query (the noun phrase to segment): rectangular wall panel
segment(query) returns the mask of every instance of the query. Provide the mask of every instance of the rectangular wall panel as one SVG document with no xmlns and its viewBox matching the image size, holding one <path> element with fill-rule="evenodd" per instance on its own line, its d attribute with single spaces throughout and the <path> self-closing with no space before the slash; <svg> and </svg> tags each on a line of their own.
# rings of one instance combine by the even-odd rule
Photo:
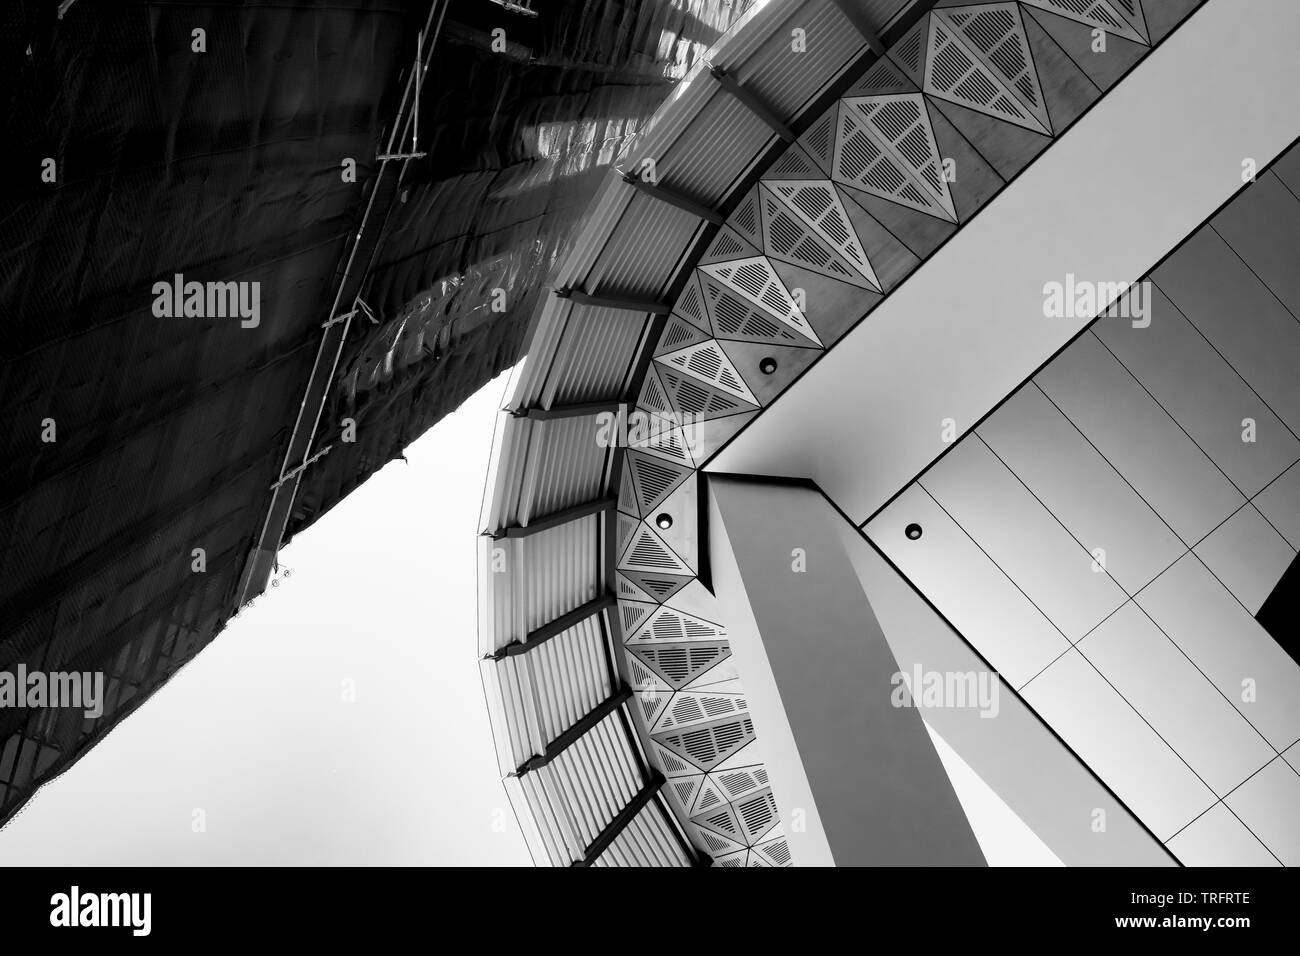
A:
<svg viewBox="0 0 1300 956">
<path fill-rule="evenodd" d="M 1082 336 L 1036 376 L 1035 381 L 1139 493 L 1177 533 L 1186 545 L 1193 545 L 1245 502 L 1244 498 L 1196 444 L 1090 330 Z"/>
<path fill-rule="evenodd" d="M 1212 226 L 1203 227 L 1153 274 L 1153 281 L 1293 433 L 1300 428 L 1300 323 Z M 1291 246 L 1292 270 L 1300 273 L 1300 249 Z M 1285 219 L 1285 210 L 1275 210 L 1274 217 Z"/>
<path fill-rule="evenodd" d="M 921 483 L 1071 642 L 1076 641 L 1123 603 L 1127 595 L 1107 574 L 1093 571 L 1093 558 L 977 437 L 961 442 L 922 479 Z"/>
<path fill-rule="evenodd" d="M 1136 492 L 1032 382 L 1018 392 L 977 430 L 980 436 L 1032 492 L 1088 550 L 1102 549 L 1106 571 L 1131 596 L 1181 555 L 1185 549 L 1180 540 Z"/>
<path fill-rule="evenodd" d="M 1247 504 L 1219 527 L 1194 549 L 1206 566 L 1246 608 L 1252 615 L 1257 613 L 1294 558 L 1296 552 L 1251 504 Z"/>
<path fill-rule="evenodd" d="M 1216 797 L 1076 650 L 1072 650 L 1024 688 L 1024 697 L 1079 755 L 1164 842 L 1216 802 Z"/>
<path fill-rule="evenodd" d="M 863 529 L 870 538 L 897 565 L 904 574 L 1011 685 L 1018 688 L 1071 647 L 1067 640 L 1011 581 L 921 487 L 913 485 Z M 923 530 L 920 539 L 908 540 L 904 530 L 914 522 Z"/>
<path fill-rule="evenodd" d="M 1138 606 L 1130 602 L 1080 643 L 1077 648 L 1156 731 L 1221 798 L 1277 754 Z"/>
<path fill-rule="evenodd" d="M 1135 598 L 1139 605 L 1275 748 L 1285 748 L 1300 738 L 1300 665 L 1296 664 L 1194 555 L 1189 553 Z"/>
<path fill-rule="evenodd" d="M 1150 326 L 1138 329 L 1123 321 L 1102 320 L 1093 328 L 1099 337 L 1244 494 L 1254 495 L 1300 456 L 1300 444 L 1228 364 L 1156 287 L 1152 289 Z M 1255 422 L 1255 442 L 1243 441 L 1243 423 L 1247 418 Z"/>
</svg>

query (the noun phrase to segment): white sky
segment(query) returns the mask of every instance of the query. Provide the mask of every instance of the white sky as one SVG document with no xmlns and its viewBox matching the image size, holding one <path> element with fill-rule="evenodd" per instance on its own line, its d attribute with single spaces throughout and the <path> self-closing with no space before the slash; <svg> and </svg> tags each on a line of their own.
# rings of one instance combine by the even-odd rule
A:
<svg viewBox="0 0 1300 956">
<path fill-rule="evenodd" d="M 478 668 L 475 537 L 489 452 L 505 379 L 499 377 L 409 447 L 408 460 L 388 465 L 282 551 L 280 586 L 269 589 L 156 695 L 62 776 L 46 786 L 0 834 L 0 865 L 529 865 L 531 860 L 501 785 Z M 1031 865 L 1055 861 L 1041 843 L 955 755 L 941 747 L 950 775 L 990 863 Z M 344 681 L 354 682 L 356 703 L 344 701 Z M 196 809 L 204 811 L 206 832 L 194 832 Z"/>
<path fill-rule="evenodd" d="M 478 669 L 475 536 L 496 411 L 501 407 L 504 379 L 498 378 L 409 447 L 407 457 L 382 469 L 282 552 L 281 567 L 292 573 L 241 613 L 209 647 L 63 776 L 48 784 L 0 834 L 0 863 L 15 865 L 386 865 L 449 864 L 528 865 L 531 861 L 501 786 Z M 205 811 L 207 832 L 193 832 L 194 809 Z M 354 681 L 356 703 L 343 701 L 344 680 Z"/>
</svg>

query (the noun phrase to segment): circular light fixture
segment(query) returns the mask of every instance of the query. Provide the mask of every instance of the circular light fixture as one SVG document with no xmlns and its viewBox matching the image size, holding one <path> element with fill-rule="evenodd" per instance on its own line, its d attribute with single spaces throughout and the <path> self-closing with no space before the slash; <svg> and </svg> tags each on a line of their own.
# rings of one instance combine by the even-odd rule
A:
<svg viewBox="0 0 1300 956">
<path fill-rule="evenodd" d="M 922 535 L 922 529 L 920 525 L 916 523 L 909 523 L 905 529 L 905 534 L 908 539 L 913 541 L 919 539 Z"/>
<path fill-rule="evenodd" d="M 759 364 L 759 368 L 762 373 L 766 375 L 772 375 L 777 369 L 778 365 L 776 359 L 770 356 L 762 359 Z"/>
<path fill-rule="evenodd" d="M 673 526 L 673 517 L 667 513 L 660 513 L 655 520 L 656 526 L 662 530 L 667 530 Z"/>
</svg>

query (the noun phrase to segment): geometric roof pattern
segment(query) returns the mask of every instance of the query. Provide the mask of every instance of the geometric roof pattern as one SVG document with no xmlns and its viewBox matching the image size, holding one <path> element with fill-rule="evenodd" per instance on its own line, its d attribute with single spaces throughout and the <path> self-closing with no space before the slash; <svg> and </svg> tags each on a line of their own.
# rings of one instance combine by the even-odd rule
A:
<svg viewBox="0 0 1300 956">
<path fill-rule="evenodd" d="M 617 517 L 609 586 L 618 601 L 613 630 L 647 759 L 664 778 L 662 792 L 693 844 L 723 866 L 788 865 L 790 858 L 742 685 L 713 596 L 699 580 L 696 469 L 886 296 L 1103 94 L 1081 65 L 1066 57 L 1034 17 L 1050 15 L 1085 38 L 1098 23 L 1119 35 L 1148 34 L 1137 0 L 1035 2 L 1032 16 L 1018 3 L 943 3 L 906 21 L 889 39 L 887 56 L 866 58 L 839 99 L 815 116 L 780 115 L 800 133 L 755 174 L 740 174 L 713 204 L 731 210 L 682 270 L 676 293 L 645 347 L 649 358 L 626 386 L 628 416 L 649 422 L 649 432 L 616 449 Z M 647 258 L 656 247 L 647 218 L 634 236 Z M 828 37 L 848 23 L 827 3 Z M 643 152 L 663 149 L 651 130 Z"/>
</svg>

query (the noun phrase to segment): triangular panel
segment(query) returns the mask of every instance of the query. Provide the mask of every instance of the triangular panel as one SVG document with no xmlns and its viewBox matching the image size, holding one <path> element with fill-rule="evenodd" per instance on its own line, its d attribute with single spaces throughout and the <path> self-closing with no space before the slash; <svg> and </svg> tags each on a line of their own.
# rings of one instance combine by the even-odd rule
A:
<svg viewBox="0 0 1300 956">
<path fill-rule="evenodd" d="M 617 518 L 618 542 L 619 553 L 625 551 L 639 523 L 637 518 L 630 517 L 626 514 L 619 512 Z"/>
<path fill-rule="evenodd" d="M 812 181 L 775 181 L 765 186 L 832 248 L 878 292 L 881 287 L 860 240 L 854 230 L 848 214 L 829 180 Z"/>
<path fill-rule="evenodd" d="M 716 340 L 707 340 L 658 357 L 656 361 L 668 365 L 752 404 L 758 404 L 756 399 Z"/>
<path fill-rule="evenodd" d="M 620 601 L 647 602 L 657 602 L 657 598 L 644 590 L 637 584 L 622 574 L 617 574 L 617 596 Z M 625 623 L 625 632 L 629 626 Z M 620 607 L 624 606 L 620 602 Z"/>
<path fill-rule="evenodd" d="M 668 574 L 648 573 L 633 571 L 622 571 L 621 575 L 625 577 L 642 591 L 646 593 L 650 599 L 660 602 L 665 601 L 695 579 L 693 575 L 689 577 Z"/>
<path fill-rule="evenodd" d="M 799 180 L 820 178 L 824 175 L 820 168 L 808 153 L 796 141 L 786 151 L 763 175 L 763 179 L 794 179 Z"/>
<path fill-rule="evenodd" d="M 770 831 L 779 821 L 779 814 L 774 796 L 770 789 L 765 789 L 733 802 L 737 817 L 742 825 L 747 842 L 752 845 Z"/>
<path fill-rule="evenodd" d="M 755 247 L 760 247 L 758 201 L 756 188 L 750 190 L 743 198 L 727 219 L 726 225 L 735 230 L 746 242 Z"/>
<path fill-rule="evenodd" d="M 923 85 L 926 44 L 928 40 L 928 26 L 929 14 L 925 14 L 903 37 L 888 50 L 887 58 L 900 68 L 905 75 L 919 88 Z"/>
<path fill-rule="evenodd" d="M 878 94 L 893 94 L 919 92 L 919 87 L 892 61 L 888 57 L 877 60 L 861 79 L 857 82 L 845 93 L 845 97 L 851 97 Z"/>
<path fill-rule="evenodd" d="M 697 643 L 652 645 L 642 643 L 626 645 L 630 652 L 642 661 L 673 689 L 679 689 L 730 656 L 730 646 L 724 642 L 695 642 Z M 689 757 L 682 744 L 674 745 L 670 739 L 660 741 Z M 720 729 L 718 746 L 730 739 L 729 732 Z M 715 725 L 710 724 L 706 729 L 710 734 Z M 728 753 L 734 748 L 729 745 L 723 748 Z M 752 736 L 752 725 L 748 726 L 748 733 Z M 700 769 L 709 769 L 711 764 Z"/>
<path fill-rule="evenodd" d="M 950 222 L 958 221 L 923 95 L 917 94 L 890 96 L 860 97 L 842 100 L 836 155 L 836 179 L 875 195 Z"/>
<path fill-rule="evenodd" d="M 850 265 L 781 200 L 765 187 L 760 187 L 764 242 L 764 251 L 772 260 L 790 263 L 831 278 L 864 288 L 870 288 L 869 281 Z"/>
<path fill-rule="evenodd" d="M 697 767 L 707 771 L 720 764 L 729 756 L 753 740 L 755 735 L 752 721 L 747 714 L 718 721 L 695 725 L 687 729 L 654 734 L 652 739 L 688 760 Z"/>
<path fill-rule="evenodd" d="M 823 174 L 829 174 L 831 155 L 834 139 L 833 118 L 828 112 L 818 119 L 798 138 L 798 142 L 807 154 L 823 170 Z"/>
<path fill-rule="evenodd" d="M 719 231 L 705 253 L 699 261 L 705 263 L 752 256 L 759 254 L 759 250 L 738 232 L 725 224 Z"/>
<path fill-rule="evenodd" d="M 684 318 L 690 323 L 703 330 L 708 330 L 709 323 L 703 300 L 703 294 L 699 284 L 698 273 L 692 272 L 677 300 L 672 314 Z"/>
<path fill-rule="evenodd" d="M 983 21 L 975 21 L 975 13 L 962 13 L 960 30 L 940 13 L 953 17 L 952 11 L 938 11 L 932 16 L 928 51 L 925 92 L 957 104 L 1045 135 L 1052 135 L 1042 105 L 1041 91 L 1036 93 L 1038 108 L 1029 107 L 999 74 L 1005 72 L 1002 68 L 995 73 L 986 63 L 986 57 L 965 36 L 972 35 L 980 38 L 981 45 L 996 52 L 1007 70 L 1015 69 L 1019 80 L 1032 92 L 1038 89 L 1018 12 L 1009 12 L 1000 6 L 997 22 L 986 36 L 979 31 Z M 1004 36 L 996 30 L 1005 24 L 1008 17 L 1014 21 L 1014 28 Z"/>
<path fill-rule="evenodd" d="M 1111 33 L 1142 44 L 1150 44 L 1147 36 L 1136 29 L 1129 13 L 1123 11 L 1122 0 L 1115 0 L 1114 5 L 1108 0 L 1021 0 L 1026 4 Z M 1136 0 L 1131 1 L 1138 11 L 1137 20 L 1142 16 Z"/>
<path fill-rule="evenodd" d="M 691 575 L 691 570 L 672 550 L 659 539 L 649 527 L 642 523 L 633 536 L 631 544 L 620 559 L 618 566 L 620 570 L 642 571 L 654 574 L 664 573 L 676 575 Z"/>
<path fill-rule="evenodd" d="M 809 340 L 820 345 L 815 333 L 766 258 L 758 257 L 701 267 L 702 272 L 717 279 L 749 301 L 764 309 Z M 781 191 L 798 185 L 793 183 L 774 183 Z"/>
<path fill-rule="evenodd" d="M 648 457 L 636 451 L 628 451 L 625 460 L 625 472 L 633 475 L 637 515 L 644 518 L 694 471 L 689 466 L 670 462 L 658 458 Z M 620 546 L 620 554 L 627 548 L 624 541 Z"/>
<path fill-rule="evenodd" d="M 684 347 L 701 342 L 708 341 L 710 337 L 707 330 L 699 327 L 676 314 L 669 316 L 659 339 L 655 352 L 656 356 L 675 351 Z"/>
<path fill-rule="evenodd" d="M 753 410 L 756 406 L 669 368 L 661 367 L 660 375 L 676 412 L 685 415 L 696 416 L 705 420 Z"/>
<path fill-rule="evenodd" d="M 725 632 L 716 624 L 686 614 L 671 608 L 664 607 L 649 619 L 645 621 L 627 641 L 639 643 L 659 643 L 668 642 L 683 643 L 697 641 L 715 641 L 725 638 Z"/>
<path fill-rule="evenodd" d="M 813 343 L 793 331 L 790 327 L 713 277 L 702 273 L 698 273 L 703 296 L 707 306 L 714 337 L 721 339 L 738 339 L 796 346 L 813 347 Z"/>
<path fill-rule="evenodd" d="M 650 600 L 649 595 L 643 594 L 644 601 L 624 600 L 621 594 L 618 603 L 618 617 L 621 624 L 625 640 L 629 639 L 628 635 L 639 633 L 643 625 L 654 612 L 657 607 L 653 604 L 643 603 Z M 624 583 L 620 578 L 620 584 Z"/>
</svg>

